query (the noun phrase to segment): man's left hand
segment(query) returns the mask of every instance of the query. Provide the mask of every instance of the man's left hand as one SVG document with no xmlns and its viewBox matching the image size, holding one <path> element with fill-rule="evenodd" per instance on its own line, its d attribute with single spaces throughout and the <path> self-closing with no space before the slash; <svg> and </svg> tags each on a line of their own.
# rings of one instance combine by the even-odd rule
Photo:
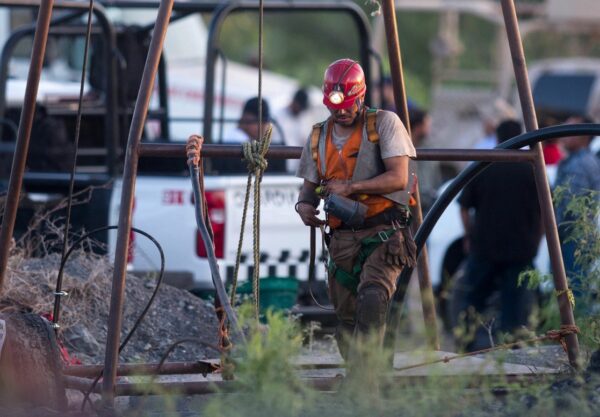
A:
<svg viewBox="0 0 600 417">
<path fill-rule="evenodd" d="M 329 194 L 336 194 L 345 197 L 353 193 L 351 183 L 343 181 L 332 180 L 327 182 L 325 186 L 326 192 Z"/>
</svg>

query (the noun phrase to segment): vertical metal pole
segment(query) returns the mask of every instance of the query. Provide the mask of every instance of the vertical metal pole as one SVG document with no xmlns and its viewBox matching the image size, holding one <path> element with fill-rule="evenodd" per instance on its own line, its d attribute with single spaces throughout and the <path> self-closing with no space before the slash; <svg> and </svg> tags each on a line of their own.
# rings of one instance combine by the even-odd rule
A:
<svg viewBox="0 0 600 417">
<path fill-rule="evenodd" d="M 410 127 L 406 94 L 403 74 L 399 39 L 397 29 L 395 8 L 393 0 L 384 0 L 382 6 L 383 14 L 392 79 L 394 94 L 395 105 L 399 116 L 410 134 Z M 428 342 L 433 349 L 439 350 L 440 348 L 437 331 L 436 315 L 432 287 L 429 274 L 427 249 L 423 246 L 418 262 L 418 270 L 419 284 L 421 292 L 422 306 Z M 423 221 L 418 188 L 415 193 L 417 204 L 413 211 L 414 218 L 413 223 L 414 228 L 417 229 Z"/>
<path fill-rule="evenodd" d="M 115 395 L 114 390 L 115 386 L 122 319 L 122 315 L 129 236 L 138 162 L 138 149 L 142 134 L 164 41 L 166 34 L 174 0 L 162 0 L 159 7 L 156 24 L 153 33 L 136 103 L 129 133 L 125 161 L 119 219 L 110 306 L 102 391 L 103 402 L 105 406 L 112 407 Z"/>
<path fill-rule="evenodd" d="M 35 109 L 39 83 L 41 76 L 54 0 L 41 0 L 33 45 L 31 59 L 28 75 L 24 99 L 19 126 L 15 151 L 12 166 L 2 224 L 0 231 L 0 293 L 2 290 L 8 262 L 9 250 L 14 228 L 28 151 Z"/>
<path fill-rule="evenodd" d="M 574 318 L 567 292 L 568 288 L 561 250 L 556 221 L 553 210 L 552 199 L 546 172 L 546 168 L 541 145 L 539 141 L 533 148 L 535 155 L 534 161 L 536 185 L 539 198 L 553 273 L 554 285 L 559 295 L 557 296 L 562 325 L 575 325 Z M 502 8 L 510 49 L 526 130 L 531 131 L 538 129 L 538 125 L 527 70 L 525 57 L 515 7 L 513 0 L 501 0 Z M 570 364 L 575 368 L 579 367 L 578 361 L 579 351 L 578 340 L 576 334 L 571 334 L 566 337 L 567 352 Z"/>
</svg>

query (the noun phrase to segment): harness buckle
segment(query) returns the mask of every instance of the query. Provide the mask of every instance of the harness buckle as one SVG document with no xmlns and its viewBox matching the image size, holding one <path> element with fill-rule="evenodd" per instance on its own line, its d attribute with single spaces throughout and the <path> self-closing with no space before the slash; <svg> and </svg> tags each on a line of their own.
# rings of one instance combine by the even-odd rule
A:
<svg viewBox="0 0 600 417">
<path fill-rule="evenodd" d="M 389 240 L 389 237 L 385 231 L 380 231 L 379 230 L 378 235 L 382 242 L 387 242 L 385 241 Z"/>
</svg>

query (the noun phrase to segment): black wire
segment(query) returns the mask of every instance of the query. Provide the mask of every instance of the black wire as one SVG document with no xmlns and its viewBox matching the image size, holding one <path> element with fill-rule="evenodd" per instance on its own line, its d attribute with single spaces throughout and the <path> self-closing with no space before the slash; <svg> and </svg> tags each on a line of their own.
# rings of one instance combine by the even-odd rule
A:
<svg viewBox="0 0 600 417">
<path fill-rule="evenodd" d="M 154 243 L 158 250 L 160 255 L 160 271 L 155 288 L 151 296 L 142 312 L 121 344 L 118 351 L 120 353 L 127 344 L 143 320 L 153 303 L 163 280 L 165 267 L 165 256 L 162 247 L 156 239 L 148 233 L 140 229 L 132 227 L 131 230 L 144 236 Z M 118 226 L 107 226 L 95 229 L 85 234 L 75 241 L 66 253 L 64 258 L 61 261 L 59 273 L 63 272 L 66 262 L 79 243 L 90 236 L 102 231 L 118 229 Z M 82 404 L 81 411 L 84 411 L 86 402 L 89 402 L 89 396 L 103 374 L 103 370 L 96 378 L 88 391 L 84 395 L 84 399 Z"/>
<path fill-rule="evenodd" d="M 86 35 L 80 85 L 75 131 L 74 150 L 72 165 L 71 169 L 68 195 L 67 212 L 65 221 L 62 256 L 63 262 L 65 258 L 68 244 L 68 237 L 71 215 L 74 185 L 75 181 L 75 173 L 78 156 L 78 152 L 82 114 L 83 93 L 85 82 L 85 77 L 87 66 L 87 62 L 89 46 L 91 35 L 94 0 L 90 0 L 89 6 Z M 60 304 L 61 300 L 63 275 L 61 270 L 58 275 L 55 292 L 55 301 L 53 315 L 53 322 L 56 333 L 58 330 L 58 325 L 60 310 Z"/>
<path fill-rule="evenodd" d="M 315 252 L 316 246 L 315 242 L 316 238 L 316 229 L 313 225 L 310 229 L 310 233 L 311 247 L 309 263 L 308 290 L 314 304 L 318 307 L 326 311 L 334 311 L 335 309 L 331 307 L 327 307 L 322 305 L 316 298 L 314 294 L 312 289 L 312 285 L 315 280 L 316 271 Z M 324 252 L 326 246 L 325 243 L 324 232 L 322 228 L 320 227 L 322 242 L 321 247 Z"/>
</svg>

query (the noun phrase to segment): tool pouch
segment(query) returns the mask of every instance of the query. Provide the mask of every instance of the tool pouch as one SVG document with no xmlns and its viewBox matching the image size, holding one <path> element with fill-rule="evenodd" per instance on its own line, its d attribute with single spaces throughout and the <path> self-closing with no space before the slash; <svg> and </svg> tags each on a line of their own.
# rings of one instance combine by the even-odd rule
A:
<svg viewBox="0 0 600 417">
<path fill-rule="evenodd" d="M 408 227 L 397 230 L 385 243 L 386 249 L 383 253 L 383 261 L 391 265 L 403 267 L 405 266 L 414 267 L 416 263 L 416 247 L 409 228 Z"/>
</svg>

